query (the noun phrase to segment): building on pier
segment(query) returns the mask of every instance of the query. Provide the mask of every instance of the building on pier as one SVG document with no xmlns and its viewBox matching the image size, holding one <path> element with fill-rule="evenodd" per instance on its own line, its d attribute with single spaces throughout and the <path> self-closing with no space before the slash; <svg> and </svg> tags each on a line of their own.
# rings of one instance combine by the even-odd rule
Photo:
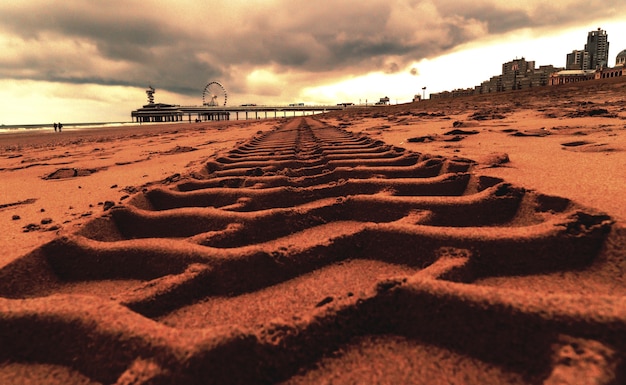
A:
<svg viewBox="0 0 626 385">
<path fill-rule="evenodd" d="M 309 115 L 326 112 L 333 110 L 341 110 L 347 108 L 345 104 L 337 105 L 329 105 L 305 106 L 304 103 L 297 103 L 287 106 L 259 106 L 255 104 L 249 104 L 238 106 L 213 105 L 205 103 L 201 106 L 184 106 L 154 102 L 154 88 L 150 87 L 146 92 L 148 96 L 148 103 L 141 108 L 130 112 L 133 122 L 141 123 L 148 122 L 216 121 L 229 120 L 233 117 L 237 120 L 244 119 L 278 118 L 283 117 L 283 118 L 300 115 Z"/>
<path fill-rule="evenodd" d="M 141 122 L 173 122 L 182 120 L 183 116 L 182 112 L 179 110 L 179 106 L 175 105 L 160 103 L 153 103 L 142 106 L 142 108 L 132 112 L 131 115 L 134 121 Z"/>
<path fill-rule="evenodd" d="M 197 121 L 206 121 L 229 120 L 230 112 L 221 110 L 212 110 L 207 108 L 197 107 L 183 107 L 175 105 L 160 103 L 145 105 L 141 108 L 131 112 L 131 116 L 134 122 L 142 123 L 145 122 L 166 122 Z"/>
<path fill-rule="evenodd" d="M 246 104 L 239 106 L 227 107 L 225 103 L 205 103 L 201 106 L 181 106 L 176 104 L 154 103 L 155 90 L 151 85 L 146 92 L 148 96 L 148 104 L 131 112 L 133 122 L 141 123 L 164 122 L 181 122 L 186 121 L 193 122 L 223 120 L 229 120 L 233 116 L 235 120 L 246 119 L 276 118 L 301 115 L 312 115 L 316 113 L 345 109 L 347 105 L 341 104 L 334 106 L 306 106 L 302 103 L 294 103 L 287 106 L 259 106 L 255 104 Z M 212 81 L 209 85 L 216 83 Z"/>
<path fill-rule="evenodd" d="M 139 109 L 132 111 L 131 114 L 133 121 L 138 123 L 149 122 L 215 121 L 229 120 L 232 118 L 239 120 L 295 117 L 302 115 L 312 115 L 318 113 L 322 113 L 334 110 L 342 110 L 349 107 L 343 105 L 313 106 L 241 106 L 226 107 L 224 106 L 219 107 L 209 106 L 181 106 L 157 103 L 153 105 L 146 105 Z"/>
</svg>

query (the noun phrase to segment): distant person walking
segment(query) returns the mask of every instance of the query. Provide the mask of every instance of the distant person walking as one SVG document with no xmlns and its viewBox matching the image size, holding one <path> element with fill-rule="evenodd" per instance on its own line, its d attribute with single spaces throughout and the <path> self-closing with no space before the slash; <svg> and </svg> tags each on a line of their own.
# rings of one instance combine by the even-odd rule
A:
<svg viewBox="0 0 626 385">
<path fill-rule="evenodd" d="M 59 121 L 58 126 L 58 131 L 61 132 L 62 132 L 62 128 L 63 126 Z"/>
<path fill-rule="evenodd" d="M 53 125 L 54 127 L 54 131 L 57 132 L 57 125 L 56 121 Z"/>
</svg>

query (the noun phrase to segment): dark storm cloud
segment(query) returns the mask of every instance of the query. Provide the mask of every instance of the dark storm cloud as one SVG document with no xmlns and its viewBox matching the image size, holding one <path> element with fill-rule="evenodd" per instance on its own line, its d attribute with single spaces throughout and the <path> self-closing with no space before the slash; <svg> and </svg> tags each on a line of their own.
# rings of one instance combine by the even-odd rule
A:
<svg viewBox="0 0 626 385">
<path fill-rule="evenodd" d="M 63 40 L 82 42 L 82 46 L 91 45 L 96 47 L 95 58 L 93 52 L 76 47 L 77 52 L 69 54 L 52 49 L 44 55 L 39 52 L 25 52 L 23 64 L 33 67 L 34 72 L 28 78 L 78 84 L 91 83 L 106 85 L 118 85 L 145 86 L 147 82 L 162 83 L 166 89 L 176 92 L 189 93 L 196 92 L 198 80 L 222 75 L 221 66 L 203 62 L 196 57 L 194 47 L 185 43 L 195 38 L 186 28 L 167 23 L 167 19 L 137 12 L 125 12 L 128 2 L 87 3 L 69 1 L 38 6 L 9 7 L 2 10 L 0 28 L 23 39 L 27 46 L 37 47 L 37 51 L 51 47 Z M 115 63 L 125 63 L 128 70 L 120 73 L 96 66 L 92 69 L 99 72 L 83 74 L 99 58 Z M 14 72 L 7 73 L 1 70 L 0 75 L 5 78 L 9 76 L 22 77 Z"/>
<path fill-rule="evenodd" d="M 3 27 L 28 40 L 36 40 L 44 38 L 47 33 L 53 33 L 60 37 L 87 39 L 97 44 L 105 54 L 109 54 L 113 57 L 126 58 L 115 54 L 125 46 L 129 51 L 146 47 L 163 46 L 173 44 L 184 36 L 183 30 L 177 30 L 162 24 L 158 18 L 139 17 L 135 14 L 128 14 L 121 11 L 122 3 L 108 2 L 104 5 L 83 6 L 78 2 L 69 1 L 49 4 L 42 7 L 37 6 L 3 9 L 1 18 Z"/>
<path fill-rule="evenodd" d="M 484 21 L 490 34 L 500 34 L 517 30 L 523 28 L 538 28 L 546 32 L 582 22 L 588 22 L 598 18 L 605 18 L 614 16 L 623 10 L 623 2 L 619 0 L 591 0 L 585 1 L 575 0 L 514 2 L 508 1 L 479 0 L 471 2 L 460 2 L 456 0 L 439 0 L 433 2 L 442 15 L 458 16 L 465 20 L 472 19 Z M 521 8 L 514 8 L 519 4 Z"/>
<path fill-rule="evenodd" d="M 114 0 L 103 2 L 72 0 L 53 2 L 35 0 L 16 4 L 0 4 L 0 37 L 16 38 L 28 48 L 15 49 L 16 54 L 0 58 L 0 77 L 111 85 L 145 86 L 151 83 L 162 89 L 190 95 L 198 94 L 208 80 L 221 80 L 244 92 L 246 71 L 268 67 L 280 75 L 287 73 L 317 81 L 377 71 L 389 73 L 401 71 L 412 61 L 434 57 L 487 33 L 496 35 L 528 27 L 555 28 L 594 16 L 608 16 L 621 6 L 621 0 L 608 0 L 599 5 L 591 1 L 574 0 L 556 3 L 529 0 L 521 4 L 509 1 L 479 0 L 464 2 L 449 0 L 334 1 L 330 3 L 277 0 L 272 2 L 236 1 L 208 6 L 185 0 L 174 2 Z"/>
<path fill-rule="evenodd" d="M 470 4 L 453 1 L 437 1 L 435 4 L 440 14 L 445 15 L 449 18 L 456 18 L 461 21 L 474 20 L 479 20 L 485 23 L 488 32 L 492 34 L 499 34 L 530 26 L 534 24 L 532 15 L 527 11 L 519 9 L 509 9 L 492 1 L 477 1 Z"/>
</svg>

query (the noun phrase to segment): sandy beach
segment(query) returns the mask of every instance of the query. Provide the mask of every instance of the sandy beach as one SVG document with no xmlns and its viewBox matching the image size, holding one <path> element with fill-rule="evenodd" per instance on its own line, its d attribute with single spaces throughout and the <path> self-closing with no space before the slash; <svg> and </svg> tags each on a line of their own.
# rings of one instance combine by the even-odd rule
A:
<svg viewBox="0 0 626 385">
<path fill-rule="evenodd" d="M 2 224 L 0 266 L 0 384 L 322 384 L 384 383 L 425 384 L 617 384 L 626 382 L 626 198 L 626 78 L 452 99 L 427 100 L 411 104 L 349 109 L 321 115 L 273 120 L 160 124 L 72 131 L 0 134 L 0 218 Z"/>
</svg>

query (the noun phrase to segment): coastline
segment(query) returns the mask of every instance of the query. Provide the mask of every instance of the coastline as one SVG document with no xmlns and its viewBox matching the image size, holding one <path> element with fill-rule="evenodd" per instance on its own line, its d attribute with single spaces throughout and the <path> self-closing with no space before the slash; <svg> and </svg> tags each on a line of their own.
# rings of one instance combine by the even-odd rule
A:
<svg viewBox="0 0 626 385">
<path fill-rule="evenodd" d="M 40 124 L 16 124 L 6 125 L 4 124 L 0 125 L 0 135 L 4 134 L 13 133 L 40 132 L 49 130 L 54 132 L 53 123 L 44 123 Z M 114 128 L 114 127 L 130 125 L 135 125 L 138 123 L 128 122 L 84 122 L 82 123 L 63 123 L 63 128 L 69 131 L 93 128 L 98 129 L 106 127 Z"/>
<path fill-rule="evenodd" d="M 82 130 L 55 132 L 38 132 L 0 135 L 0 172 L 4 181 L 0 186 L 0 218 L 10 229 L 0 234 L 0 244 L 13 245 L 7 249 L 0 261 L 0 267 L 41 244 L 53 239 L 60 228 L 76 228 L 87 220 L 102 213 L 104 201 L 119 202 L 142 184 L 157 182 L 196 166 L 204 159 L 233 146 L 236 142 L 252 135 L 259 129 L 266 129 L 272 125 L 273 121 L 251 123 L 238 122 L 169 123 L 150 125 L 139 125 L 114 128 L 105 127 Z M 43 179 L 55 172 L 64 169 L 93 170 L 85 176 L 75 178 Z M 25 226 L 40 227 L 40 231 L 28 231 Z M 53 223 L 41 227 L 41 221 L 51 219 Z M 20 220 L 12 220 L 15 215 Z"/>
</svg>

